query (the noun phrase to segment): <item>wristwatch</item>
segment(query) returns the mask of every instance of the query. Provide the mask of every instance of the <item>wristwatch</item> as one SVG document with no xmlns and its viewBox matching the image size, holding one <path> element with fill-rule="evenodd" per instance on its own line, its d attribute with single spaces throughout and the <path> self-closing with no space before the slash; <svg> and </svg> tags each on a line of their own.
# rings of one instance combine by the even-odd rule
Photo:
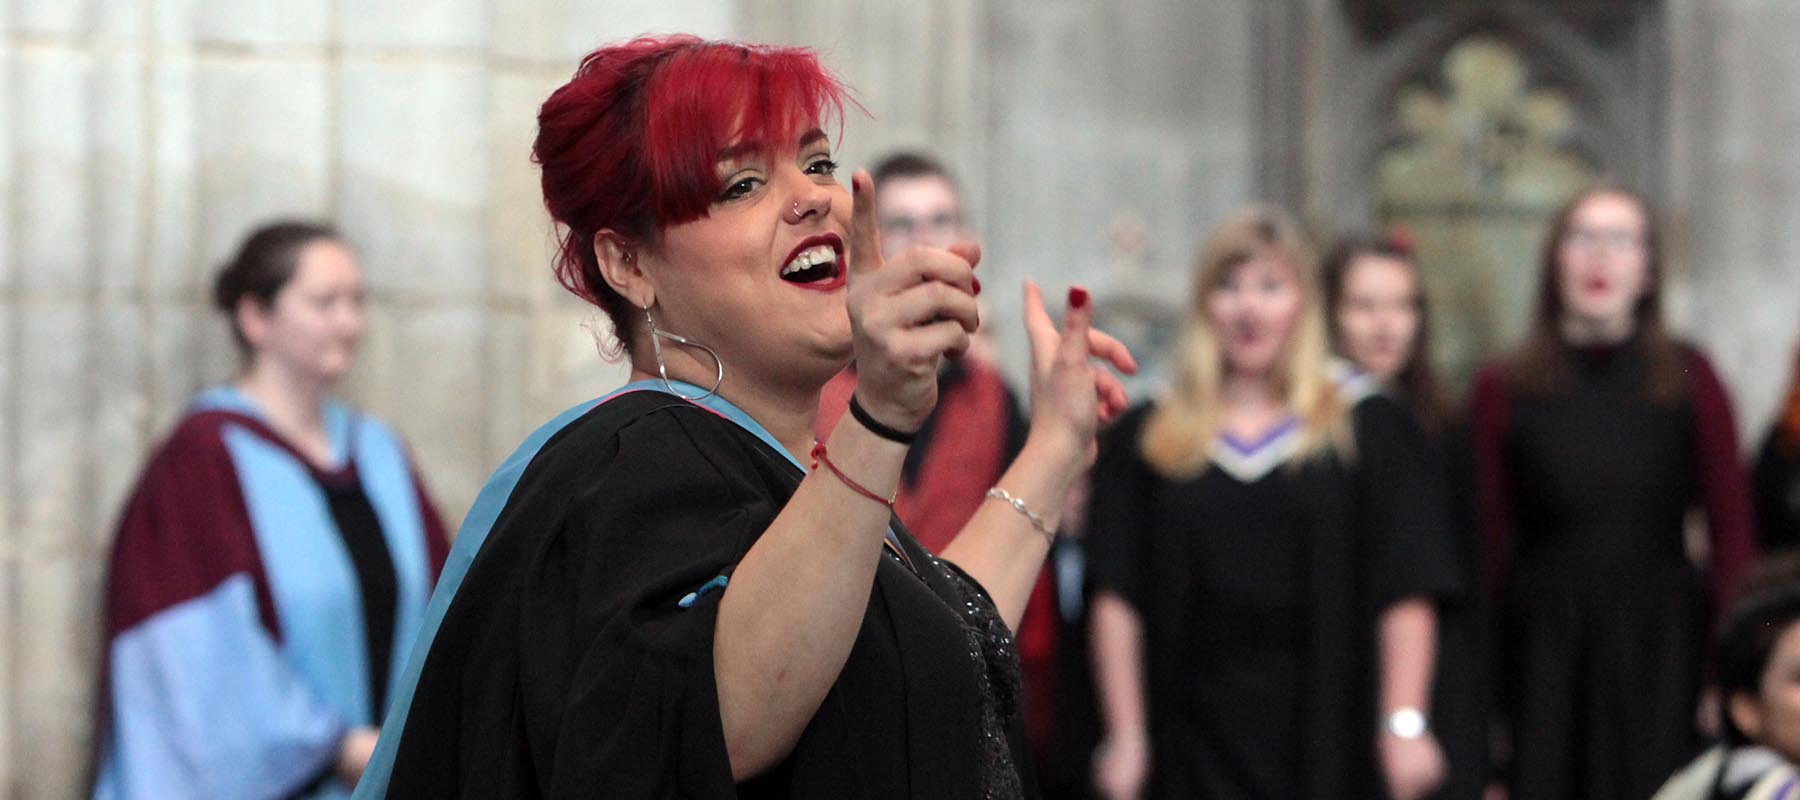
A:
<svg viewBox="0 0 1800 800">
<path fill-rule="evenodd" d="M 1384 722 L 1384 732 L 1401 739 L 1412 740 L 1422 738 L 1428 730 L 1427 718 L 1420 709 L 1411 707 L 1401 707 L 1389 713 Z"/>
</svg>

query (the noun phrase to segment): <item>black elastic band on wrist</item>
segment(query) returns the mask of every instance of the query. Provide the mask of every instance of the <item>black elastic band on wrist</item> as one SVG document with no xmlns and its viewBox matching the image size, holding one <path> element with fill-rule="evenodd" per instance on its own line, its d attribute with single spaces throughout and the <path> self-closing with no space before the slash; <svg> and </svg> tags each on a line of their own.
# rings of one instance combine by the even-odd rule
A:
<svg viewBox="0 0 1800 800">
<path fill-rule="evenodd" d="M 903 432 L 883 424 L 873 418 L 860 404 L 853 393 L 849 402 L 849 410 L 852 416 L 865 428 L 879 437 L 894 442 L 907 445 L 912 444 L 917 437 L 917 432 Z"/>
</svg>

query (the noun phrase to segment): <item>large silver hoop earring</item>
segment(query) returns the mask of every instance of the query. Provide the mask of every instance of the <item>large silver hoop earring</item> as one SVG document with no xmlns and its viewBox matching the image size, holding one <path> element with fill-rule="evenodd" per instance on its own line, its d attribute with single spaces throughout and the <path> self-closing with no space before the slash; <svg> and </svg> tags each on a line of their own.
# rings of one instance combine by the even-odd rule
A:
<svg viewBox="0 0 1800 800">
<path fill-rule="evenodd" d="M 689 401 L 697 401 L 715 394 L 722 384 L 724 374 L 722 361 L 714 350 L 705 345 L 675 333 L 658 329 L 649 306 L 643 308 L 652 338 L 653 350 L 660 377 L 668 392 Z M 668 376 L 661 345 L 664 337 L 680 345 L 697 348 L 704 351 L 715 362 L 716 374 L 715 382 L 712 387 L 699 396 L 688 396 L 676 390 Z"/>
</svg>

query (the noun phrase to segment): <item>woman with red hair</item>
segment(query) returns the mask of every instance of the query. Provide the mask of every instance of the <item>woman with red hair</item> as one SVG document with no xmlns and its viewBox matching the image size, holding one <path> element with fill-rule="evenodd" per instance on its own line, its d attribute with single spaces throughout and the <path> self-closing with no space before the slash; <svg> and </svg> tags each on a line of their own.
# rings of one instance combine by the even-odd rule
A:
<svg viewBox="0 0 1800 800">
<path fill-rule="evenodd" d="M 924 551 L 891 514 L 908 441 L 934 406 L 939 359 L 961 355 L 977 325 L 974 247 L 881 254 L 867 175 L 856 175 L 853 196 L 837 179 L 824 124 L 847 100 L 810 51 L 709 42 L 681 35 L 597 49 L 543 106 L 535 149 L 548 208 L 564 232 L 558 273 L 564 284 L 605 311 L 636 380 L 611 396 L 572 409 L 535 432 L 489 481 L 463 526 L 360 797 L 1020 797 L 1031 793 L 1020 732 L 1017 655 L 1011 634 L 1039 571 L 1063 493 L 1088 460 L 1098 422 L 1125 405 L 1117 379 L 1088 363 L 1091 354 L 1132 369 L 1123 346 L 1091 329 L 1086 291 L 1075 288 L 1060 332 L 1029 285 L 1026 321 L 1032 344 L 1032 431 L 1023 451 L 940 559 Z M 821 441 L 812 438 L 821 387 L 854 357 L 861 375 L 849 415 Z"/>
</svg>

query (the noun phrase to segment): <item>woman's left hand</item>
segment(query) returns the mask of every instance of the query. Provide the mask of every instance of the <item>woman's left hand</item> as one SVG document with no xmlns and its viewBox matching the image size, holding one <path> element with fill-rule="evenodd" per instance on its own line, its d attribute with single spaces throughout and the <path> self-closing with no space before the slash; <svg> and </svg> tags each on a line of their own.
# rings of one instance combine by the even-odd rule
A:
<svg viewBox="0 0 1800 800">
<path fill-rule="evenodd" d="M 1047 313 L 1039 286 L 1029 281 L 1025 283 L 1025 322 L 1032 355 L 1032 372 L 1030 386 L 1032 438 L 1045 437 L 1051 443 L 1091 462 L 1095 445 L 1095 434 L 1100 423 L 1111 420 L 1126 409 L 1128 400 L 1123 386 L 1111 371 L 1090 361 L 1094 357 L 1127 374 L 1134 374 L 1138 366 L 1126 347 L 1115 338 L 1091 327 L 1094 310 L 1087 290 L 1071 286 L 1067 311 L 1060 332 Z"/>
<path fill-rule="evenodd" d="M 1445 778 L 1447 769 L 1445 758 L 1435 738 L 1428 733 L 1416 738 L 1404 738 L 1384 732 L 1379 735 L 1378 749 L 1380 761 L 1390 796 L 1394 800 L 1416 800 L 1429 794 L 1440 786 Z"/>
</svg>

